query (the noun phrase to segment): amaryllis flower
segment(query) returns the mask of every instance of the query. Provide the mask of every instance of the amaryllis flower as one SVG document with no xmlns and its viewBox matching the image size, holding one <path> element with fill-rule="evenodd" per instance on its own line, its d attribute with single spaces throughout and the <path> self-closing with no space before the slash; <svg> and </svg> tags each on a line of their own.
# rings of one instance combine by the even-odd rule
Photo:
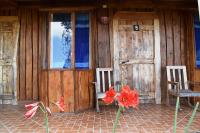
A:
<svg viewBox="0 0 200 133">
<path fill-rule="evenodd" d="M 54 103 L 57 105 L 61 112 L 64 112 L 64 98 L 65 97 L 61 96 L 58 102 Z"/>
<path fill-rule="evenodd" d="M 38 108 L 39 108 L 38 104 L 37 106 L 35 106 L 31 109 L 29 110 L 25 113 L 25 117 L 30 118 L 32 118 L 36 113 Z"/>
<path fill-rule="evenodd" d="M 46 107 L 46 111 L 47 111 L 49 115 L 51 115 L 51 111 L 49 107 Z"/>
<path fill-rule="evenodd" d="M 27 104 L 26 103 L 25 108 L 28 110 L 32 109 L 33 107 L 38 106 L 39 102 L 35 102 L 37 103 Z"/>
<path fill-rule="evenodd" d="M 125 107 L 127 108 L 131 107 L 131 106 L 135 108 L 139 104 L 138 93 L 136 90 L 137 89 L 131 90 L 129 86 L 125 86 L 121 88 L 123 89 L 122 90 L 120 94 L 117 98 L 118 98 L 119 106 Z"/>
<path fill-rule="evenodd" d="M 106 104 L 111 104 L 113 102 L 116 95 L 116 93 L 113 87 L 111 87 L 110 86 L 109 91 L 106 92 L 106 96 L 102 99 Z"/>
</svg>

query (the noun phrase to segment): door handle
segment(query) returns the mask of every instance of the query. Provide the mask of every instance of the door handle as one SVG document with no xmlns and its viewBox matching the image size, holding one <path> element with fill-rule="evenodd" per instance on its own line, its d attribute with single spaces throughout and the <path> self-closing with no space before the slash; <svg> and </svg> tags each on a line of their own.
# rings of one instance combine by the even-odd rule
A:
<svg viewBox="0 0 200 133">
<path fill-rule="evenodd" d="M 128 60 L 124 60 L 126 61 L 123 61 L 119 64 L 124 64 L 130 61 Z"/>
</svg>

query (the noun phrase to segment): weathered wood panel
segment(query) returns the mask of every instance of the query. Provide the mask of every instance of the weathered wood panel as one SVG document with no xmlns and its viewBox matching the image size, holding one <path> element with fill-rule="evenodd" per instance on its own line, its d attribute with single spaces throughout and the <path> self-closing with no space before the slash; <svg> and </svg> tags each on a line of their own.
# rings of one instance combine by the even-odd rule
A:
<svg viewBox="0 0 200 133">
<path fill-rule="evenodd" d="M 40 78 L 41 78 L 40 82 L 40 86 L 39 95 L 41 102 L 42 100 L 44 104 L 47 105 L 48 105 L 48 97 L 47 96 L 48 92 L 47 94 L 48 84 L 48 71 L 42 71 L 40 74 Z"/>
<path fill-rule="evenodd" d="M 181 59 L 180 54 L 181 56 L 180 51 L 181 53 L 180 44 L 181 34 L 180 29 L 181 25 L 180 27 L 180 17 L 179 13 L 175 12 L 173 12 L 172 15 L 173 23 L 172 21 L 173 28 L 172 26 L 173 32 L 173 37 L 174 47 L 173 45 L 174 49 L 174 55 L 173 53 L 174 57 L 174 65 L 180 65 L 181 63 Z"/>
<path fill-rule="evenodd" d="M 60 97 L 64 95 L 65 112 L 71 112 L 80 111 L 86 109 L 92 108 L 94 104 L 94 87 L 92 84 L 94 77 L 92 70 L 82 70 L 84 71 L 78 70 L 42 70 L 41 73 L 40 90 L 40 97 L 42 101 L 48 105 L 49 105 L 53 112 L 59 112 L 59 110 L 52 102 L 56 103 L 55 102 L 59 101 Z"/>
<path fill-rule="evenodd" d="M 5 16 L 12 16 L 14 15 L 19 16 L 20 24 L 20 33 L 19 44 L 17 61 L 18 63 L 18 76 L 17 74 L 18 80 L 17 82 L 18 86 L 18 100 L 38 100 L 39 96 L 39 71 L 41 67 L 40 65 L 43 63 L 41 57 L 47 58 L 40 53 L 42 53 L 46 54 L 46 53 L 42 51 L 46 51 L 45 48 L 41 47 L 39 49 L 39 44 L 41 44 L 41 46 L 46 45 L 46 22 L 47 13 L 42 13 L 37 10 L 39 9 L 33 9 L 35 8 L 30 9 L 26 8 L 26 9 L 21 8 L 23 9 L 8 9 L 0 10 L 0 15 Z M 40 36 L 41 43 L 39 43 L 39 38 Z M 40 30 L 39 28 L 40 25 Z"/>
<path fill-rule="evenodd" d="M 28 100 L 32 100 L 33 98 L 33 91 L 32 84 L 33 86 L 32 81 L 33 81 L 32 79 L 33 75 L 32 70 L 32 60 L 33 62 L 32 53 L 33 50 L 32 45 L 32 14 L 31 10 L 27 10 L 26 13 L 27 13 L 26 16 L 27 14 L 26 23 L 26 30 L 25 34 L 26 32 L 25 43 L 25 53 L 26 57 L 25 61 L 26 67 L 26 81 L 25 79 L 26 83 L 25 82 L 26 86 L 26 99 Z"/>
<path fill-rule="evenodd" d="M 96 67 L 110 67 L 111 65 L 110 45 L 109 30 L 109 25 L 107 24 L 102 24 L 100 21 L 100 16 L 103 16 L 108 15 L 108 11 L 105 9 L 103 10 L 98 10 L 97 13 L 97 50 L 99 51 L 96 51 L 98 55 L 97 64 L 96 62 Z"/>
<path fill-rule="evenodd" d="M 65 109 L 66 112 L 74 112 L 74 107 L 75 101 L 74 103 L 75 98 L 74 96 L 75 88 L 74 77 L 73 79 L 74 75 L 74 72 L 72 71 L 63 71 L 62 74 L 63 72 L 62 77 L 62 82 L 64 93 L 64 102 L 66 106 Z"/>
<path fill-rule="evenodd" d="M 20 100 L 26 100 L 26 81 L 25 83 L 26 79 L 26 63 L 25 65 L 26 57 L 25 59 L 26 55 L 25 51 L 26 35 L 26 11 L 24 10 L 20 10 L 20 15 L 21 19 L 20 17 L 21 22 L 20 25 L 21 25 L 20 36 L 19 53 L 19 65 L 20 71 L 19 69 L 20 77 L 19 75 L 20 79 L 19 83 L 20 85 L 20 94 L 19 92 L 20 96 Z"/>
<path fill-rule="evenodd" d="M 33 73 L 33 87 L 32 85 L 33 91 L 33 98 L 34 100 L 38 100 L 39 96 L 37 95 L 39 94 L 38 91 L 39 86 L 38 85 L 38 60 L 39 56 L 38 55 L 38 12 L 32 11 L 32 19 L 33 17 L 32 22 L 33 23 L 32 28 L 33 32 L 32 35 L 33 41 L 32 39 L 33 43 L 33 52 L 32 50 L 33 54 L 33 69 L 32 67 Z"/>
<path fill-rule="evenodd" d="M 174 60 L 174 56 L 173 53 L 174 55 L 173 43 L 174 39 L 173 41 L 173 32 L 172 25 L 173 27 L 172 18 L 172 12 L 170 11 L 166 12 L 165 13 L 165 18 L 166 24 L 165 22 L 166 26 L 166 34 L 167 48 L 167 52 L 166 50 L 167 54 L 167 64 L 169 65 L 173 65 Z"/>
<path fill-rule="evenodd" d="M 159 11 L 158 16 L 159 16 L 160 28 L 160 38 L 161 42 L 160 40 L 161 56 L 161 97 L 162 99 L 166 99 L 166 95 L 167 91 L 166 89 L 167 87 L 166 81 L 167 79 L 166 75 L 167 77 L 166 72 L 166 52 L 165 52 L 167 48 L 166 41 L 165 22 L 164 11 Z"/>
<path fill-rule="evenodd" d="M 58 101 L 59 101 L 60 97 L 64 95 L 62 94 L 61 81 L 61 72 L 59 71 L 48 71 L 48 86 L 47 93 L 44 95 L 47 95 L 49 104 L 50 106 L 52 102 L 55 103 Z M 51 107 L 51 110 L 54 112 L 59 112 L 59 110 L 55 105 Z M 47 94 L 48 92 L 48 96 Z"/>
<path fill-rule="evenodd" d="M 76 101 L 75 99 L 75 105 L 76 111 L 81 110 L 87 109 L 89 106 L 89 101 L 90 95 L 89 97 L 89 92 L 88 73 L 87 71 L 76 71 L 75 76 L 76 84 L 75 97 Z"/>
</svg>

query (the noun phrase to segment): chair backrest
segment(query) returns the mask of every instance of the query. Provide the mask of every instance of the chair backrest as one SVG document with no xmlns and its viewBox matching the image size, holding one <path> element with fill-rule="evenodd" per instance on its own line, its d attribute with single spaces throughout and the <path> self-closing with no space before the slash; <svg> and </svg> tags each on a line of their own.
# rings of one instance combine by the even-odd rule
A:
<svg viewBox="0 0 200 133">
<path fill-rule="evenodd" d="M 186 66 L 169 66 L 165 67 L 167 68 L 167 80 L 170 81 L 175 82 L 179 82 L 180 88 L 181 89 L 188 89 L 188 85 L 187 81 L 188 83 L 187 77 Z M 168 89 L 172 89 L 172 85 L 170 83 L 168 86 Z"/>
<path fill-rule="evenodd" d="M 113 69 L 111 68 L 96 68 L 96 75 L 97 89 L 96 87 L 98 93 L 99 92 L 105 92 L 107 88 L 105 87 L 107 87 L 106 85 L 107 83 L 109 88 L 110 87 L 113 85 L 111 84 L 112 82 L 113 77 L 112 79 Z"/>
</svg>

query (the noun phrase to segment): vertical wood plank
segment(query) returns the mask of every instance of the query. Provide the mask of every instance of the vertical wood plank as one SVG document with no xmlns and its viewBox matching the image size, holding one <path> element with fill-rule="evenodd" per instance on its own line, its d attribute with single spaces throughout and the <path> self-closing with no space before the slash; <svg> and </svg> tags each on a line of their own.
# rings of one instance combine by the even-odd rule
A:
<svg viewBox="0 0 200 133">
<path fill-rule="evenodd" d="M 32 74 L 32 15 L 31 10 L 27 10 L 26 28 L 26 47 L 25 45 L 26 49 L 25 47 L 26 51 L 26 100 L 32 100 L 33 96 L 32 98 L 33 94 L 32 81 L 33 72 Z"/>
<path fill-rule="evenodd" d="M 172 22 L 173 26 L 173 31 L 174 47 L 174 65 L 180 65 L 181 63 L 181 58 L 180 54 L 181 56 L 180 52 L 181 48 L 180 47 L 180 37 L 181 39 L 180 34 L 181 36 L 180 31 L 180 14 L 176 12 L 173 12 L 173 24 Z"/>
<path fill-rule="evenodd" d="M 40 81 L 40 101 L 42 101 L 45 105 L 49 104 L 47 103 L 48 101 L 47 92 L 48 86 L 47 82 L 48 84 L 48 71 L 41 71 L 40 76 L 41 80 Z"/>
<path fill-rule="evenodd" d="M 21 21 L 20 26 L 21 24 L 20 35 L 20 42 L 19 55 L 20 53 L 19 58 L 19 67 L 20 65 L 19 70 L 20 75 L 19 77 L 20 81 L 19 85 L 20 83 L 20 100 L 25 100 L 26 98 L 26 67 L 25 63 L 26 59 L 25 49 L 25 45 L 26 41 L 25 43 L 26 33 L 26 11 L 23 9 L 21 9 L 20 12 Z"/>
<path fill-rule="evenodd" d="M 66 106 L 65 109 L 66 112 L 74 112 L 74 103 L 75 105 L 74 100 L 74 75 L 73 71 L 65 71 L 64 70 L 63 75 L 62 79 L 63 77 L 63 81 L 62 85 L 63 83 L 64 95 L 64 102 Z"/>
<path fill-rule="evenodd" d="M 94 103 L 95 99 L 94 97 L 95 95 L 95 90 L 94 92 L 95 89 L 93 84 L 90 83 L 94 82 L 94 74 L 92 70 L 90 70 L 89 72 L 88 79 L 89 84 L 88 82 L 89 88 L 89 108 L 90 108 L 94 107 Z"/>
<path fill-rule="evenodd" d="M 160 41 L 161 57 L 161 98 L 163 99 L 161 99 L 163 103 L 166 103 L 167 85 L 166 82 L 167 81 L 166 76 L 167 78 L 166 73 L 166 46 L 167 48 L 166 43 L 166 33 L 165 35 L 166 31 L 165 22 L 164 11 L 160 11 L 159 9 L 158 13 L 160 25 L 160 39 L 161 43 Z"/>
<path fill-rule="evenodd" d="M 173 65 L 174 61 L 173 57 L 174 59 L 173 52 L 174 54 L 173 47 L 173 40 L 172 25 L 172 12 L 170 11 L 165 11 L 165 15 L 166 27 L 166 34 L 167 50 L 167 65 Z"/>
<path fill-rule="evenodd" d="M 110 62 L 111 63 L 110 51 L 109 32 L 109 26 L 104 24 L 102 24 L 98 21 L 97 27 L 98 37 L 98 43 L 97 41 L 98 49 L 98 54 L 97 52 L 99 59 L 98 57 L 98 62 L 99 66 L 97 67 L 109 67 L 111 66 Z M 99 9 L 97 13 L 97 17 L 98 19 L 101 15 L 106 14 L 107 16 L 108 12 L 100 10 Z"/>
<path fill-rule="evenodd" d="M 156 59 L 155 68 L 155 78 L 156 76 L 155 87 L 156 87 L 155 92 L 156 104 L 161 104 L 161 91 L 160 87 L 161 71 L 161 65 L 160 50 L 160 36 L 159 32 L 160 34 L 159 25 L 159 21 L 158 19 L 154 19 L 154 28 L 155 44 L 155 61 Z"/>
<path fill-rule="evenodd" d="M 180 37 L 181 35 L 180 39 L 181 47 L 180 45 L 181 49 L 180 47 L 181 54 L 180 52 L 181 56 L 181 63 L 182 65 L 186 65 L 186 56 L 187 58 L 186 54 L 185 50 L 186 51 L 185 47 L 186 43 L 185 44 L 186 40 L 186 35 L 185 28 L 186 30 L 185 26 L 185 22 L 184 15 L 182 15 L 180 19 L 181 19 L 180 23 L 181 21 L 180 26 Z"/>
<path fill-rule="evenodd" d="M 39 90 L 38 86 L 39 88 L 38 83 L 38 12 L 35 10 L 32 11 L 33 17 L 32 15 L 33 20 L 32 18 L 33 23 L 32 28 L 33 32 L 32 36 L 33 40 L 33 98 L 34 100 L 38 100 L 38 88 Z"/>
<path fill-rule="evenodd" d="M 59 102 L 60 97 L 62 96 L 61 85 L 61 80 L 60 71 L 56 70 L 58 71 L 54 70 L 56 71 L 49 71 L 48 74 L 49 72 L 48 81 L 49 79 L 48 84 L 48 94 L 49 92 L 48 96 L 50 97 L 48 97 L 49 103 L 54 102 L 55 104 L 58 100 Z M 54 105 L 51 107 L 52 111 L 53 112 L 59 112 L 59 109 Z"/>
</svg>

